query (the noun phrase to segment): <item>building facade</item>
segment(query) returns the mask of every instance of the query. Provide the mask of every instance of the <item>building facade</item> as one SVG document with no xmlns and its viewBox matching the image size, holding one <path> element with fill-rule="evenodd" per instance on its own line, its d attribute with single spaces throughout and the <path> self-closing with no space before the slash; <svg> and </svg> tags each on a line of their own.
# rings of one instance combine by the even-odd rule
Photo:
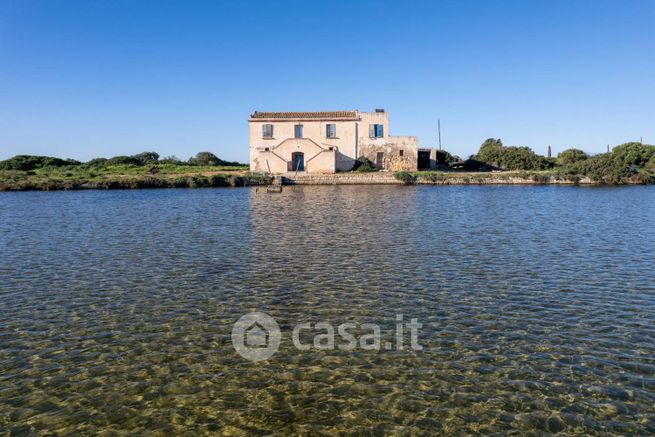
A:
<svg viewBox="0 0 655 437">
<path fill-rule="evenodd" d="M 311 173 L 330 173 L 352 170 L 357 157 L 365 157 L 372 161 L 378 169 L 394 171 L 417 169 L 419 158 L 418 139 L 413 136 L 389 136 L 388 112 L 378 109 L 373 112 L 345 111 L 319 112 L 254 112 L 249 118 L 250 158 L 250 171 L 276 174 L 300 171 Z"/>
</svg>

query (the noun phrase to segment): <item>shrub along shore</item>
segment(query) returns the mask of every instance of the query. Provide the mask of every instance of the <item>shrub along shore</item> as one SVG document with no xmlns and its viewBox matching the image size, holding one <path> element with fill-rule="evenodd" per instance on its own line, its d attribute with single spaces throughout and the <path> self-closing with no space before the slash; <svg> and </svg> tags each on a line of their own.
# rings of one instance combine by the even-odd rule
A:
<svg viewBox="0 0 655 437">
<path fill-rule="evenodd" d="M 104 189 L 175 188 L 249 186 L 271 184 L 271 176 L 248 172 L 248 165 L 224 161 L 209 152 L 202 152 L 187 161 L 181 161 L 174 157 L 160 159 L 156 152 L 145 152 L 132 156 L 118 156 L 110 159 L 98 158 L 85 163 L 51 157 L 20 155 L 4 161 L 0 161 L 0 191 Z"/>
<path fill-rule="evenodd" d="M 220 187 L 258 185 L 269 185 L 273 179 L 268 175 L 248 172 L 248 165 L 221 160 L 210 152 L 201 152 L 184 162 L 174 157 L 160 158 L 156 152 L 144 152 L 136 155 L 94 159 L 84 163 L 74 160 L 40 156 L 20 155 L 0 162 L 0 191 L 161 188 L 188 187 Z M 552 158 L 537 155 L 529 147 L 505 147 L 500 139 L 490 138 L 483 143 L 477 154 L 464 161 L 448 154 L 451 164 L 476 166 L 484 171 L 457 171 L 446 165 L 435 171 L 396 172 L 395 178 L 407 184 L 608 184 L 655 184 L 655 146 L 632 142 L 617 146 L 607 153 L 591 156 L 578 149 L 569 149 Z M 361 157 L 352 172 L 375 172 L 371 163 Z"/>
<path fill-rule="evenodd" d="M 408 184 L 419 183 L 447 184 L 460 183 L 488 184 L 505 183 L 523 183 L 548 184 L 577 183 L 616 185 L 623 184 L 655 184 L 655 146 L 634 142 L 620 144 L 607 153 L 590 156 L 581 150 L 573 148 L 563 151 L 555 158 L 540 156 L 527 147 L 505 147 L 500 139 L 489 138 L 482 144 L 477 154 L 464 161 L 453 163 L 464 167 L 476 167 L 487 171 L 461 175 L 451 172 L 396 172 L 396 178 Z"/>
</svg>

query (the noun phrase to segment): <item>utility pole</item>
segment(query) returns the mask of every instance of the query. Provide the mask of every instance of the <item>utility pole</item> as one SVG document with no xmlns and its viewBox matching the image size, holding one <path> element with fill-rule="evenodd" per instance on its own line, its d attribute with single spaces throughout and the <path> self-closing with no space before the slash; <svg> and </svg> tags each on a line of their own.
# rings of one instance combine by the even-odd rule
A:
<svg viewBox="0 0 655 437">
<path fill-rule="evenodd" d="M 440 152 L 442 150 L 441 139 L 440 118 L 439 120 L 438 118 L 438 136 L 439 148 Z"/>
</svg>

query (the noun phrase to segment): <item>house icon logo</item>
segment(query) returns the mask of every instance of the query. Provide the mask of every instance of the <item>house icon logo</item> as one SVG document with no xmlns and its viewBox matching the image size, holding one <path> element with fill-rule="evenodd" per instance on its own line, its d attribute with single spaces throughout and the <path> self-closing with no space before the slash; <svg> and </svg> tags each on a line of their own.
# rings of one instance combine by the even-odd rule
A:
<svg viewBox="0 0 655 437">
<path fill-rule="evenodd" d="M 256 348 L 264 347 L 264 348 L 268 346 L 269 338 L 269 334 L 265 327 L 258 322 L 260 321 L 257 321 L 245 330 L 245 345 L 249 347 L 258 347 Z"/>
<path fill-rule="evenodd" d="M 242 316 L 234 325 L 232 331 L 232 342 L 235 349 L 241 356 L 251 361 L 255 362 L 268 359 L 278 350 L 281 340 L 281 332 L 277 323 L 274 319 L 265 313 L 261 312 L 254 312 Z"/>
</svg>

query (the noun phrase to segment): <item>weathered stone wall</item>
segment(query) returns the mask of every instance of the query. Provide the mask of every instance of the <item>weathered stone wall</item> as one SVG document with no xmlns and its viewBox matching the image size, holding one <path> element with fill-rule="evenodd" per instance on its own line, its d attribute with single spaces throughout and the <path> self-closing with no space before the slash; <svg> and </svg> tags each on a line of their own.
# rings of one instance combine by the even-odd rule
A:
<svg viewBox="0 0 655 437">
<path fill-rule="evenodd" d="M 379 152 L 383 153 L 383 161 L 382 169 L 393 171 L 411 171 L 417 169 L 418 150 L 417 145 L 417 138 L 412 136 L 389 136 L 383 141 L 372 141 L 362 138 L 361 151 L 360 156 L 364 156 L 374 163 L 377 163 L 377 155 Z"/>
<path fill-rule="evenodd" d="M 592 180 L 588 178 L 582 178 L 578 180 L 570 179 L 558 179 L 552 176 L 548 176 L 538 180 L 530 178 L 506 175 L 482 174 L 475 174 L 440 174 L 438 178 L 431 180 L 420 177 L 416 179 L 416 184 L 423 185 L 541 185 L 545 184 L 556 185 L 593 184 Z M 311 185 L 377 185 L 381 184 L 396 185 L 401 185 L 405 183 L 397 179 L 392 172 L 374 172 L 372 173 L 344 173 L 317 175 L 311 174 L 300 174 L 288 173 L 282 176 L 284 184 Z"/>
<path fill-rule="evenodd" d="M 300 174 L 296 175 L 290 174 L 283 176 L 283 183 L 287 184 L 306 185 L 372 185 L 389 184 L 398 185 L 404 182 L 397 180 L 391 173 L 349 173 L 347 174 L 316 175 Z"/>
</svg>

